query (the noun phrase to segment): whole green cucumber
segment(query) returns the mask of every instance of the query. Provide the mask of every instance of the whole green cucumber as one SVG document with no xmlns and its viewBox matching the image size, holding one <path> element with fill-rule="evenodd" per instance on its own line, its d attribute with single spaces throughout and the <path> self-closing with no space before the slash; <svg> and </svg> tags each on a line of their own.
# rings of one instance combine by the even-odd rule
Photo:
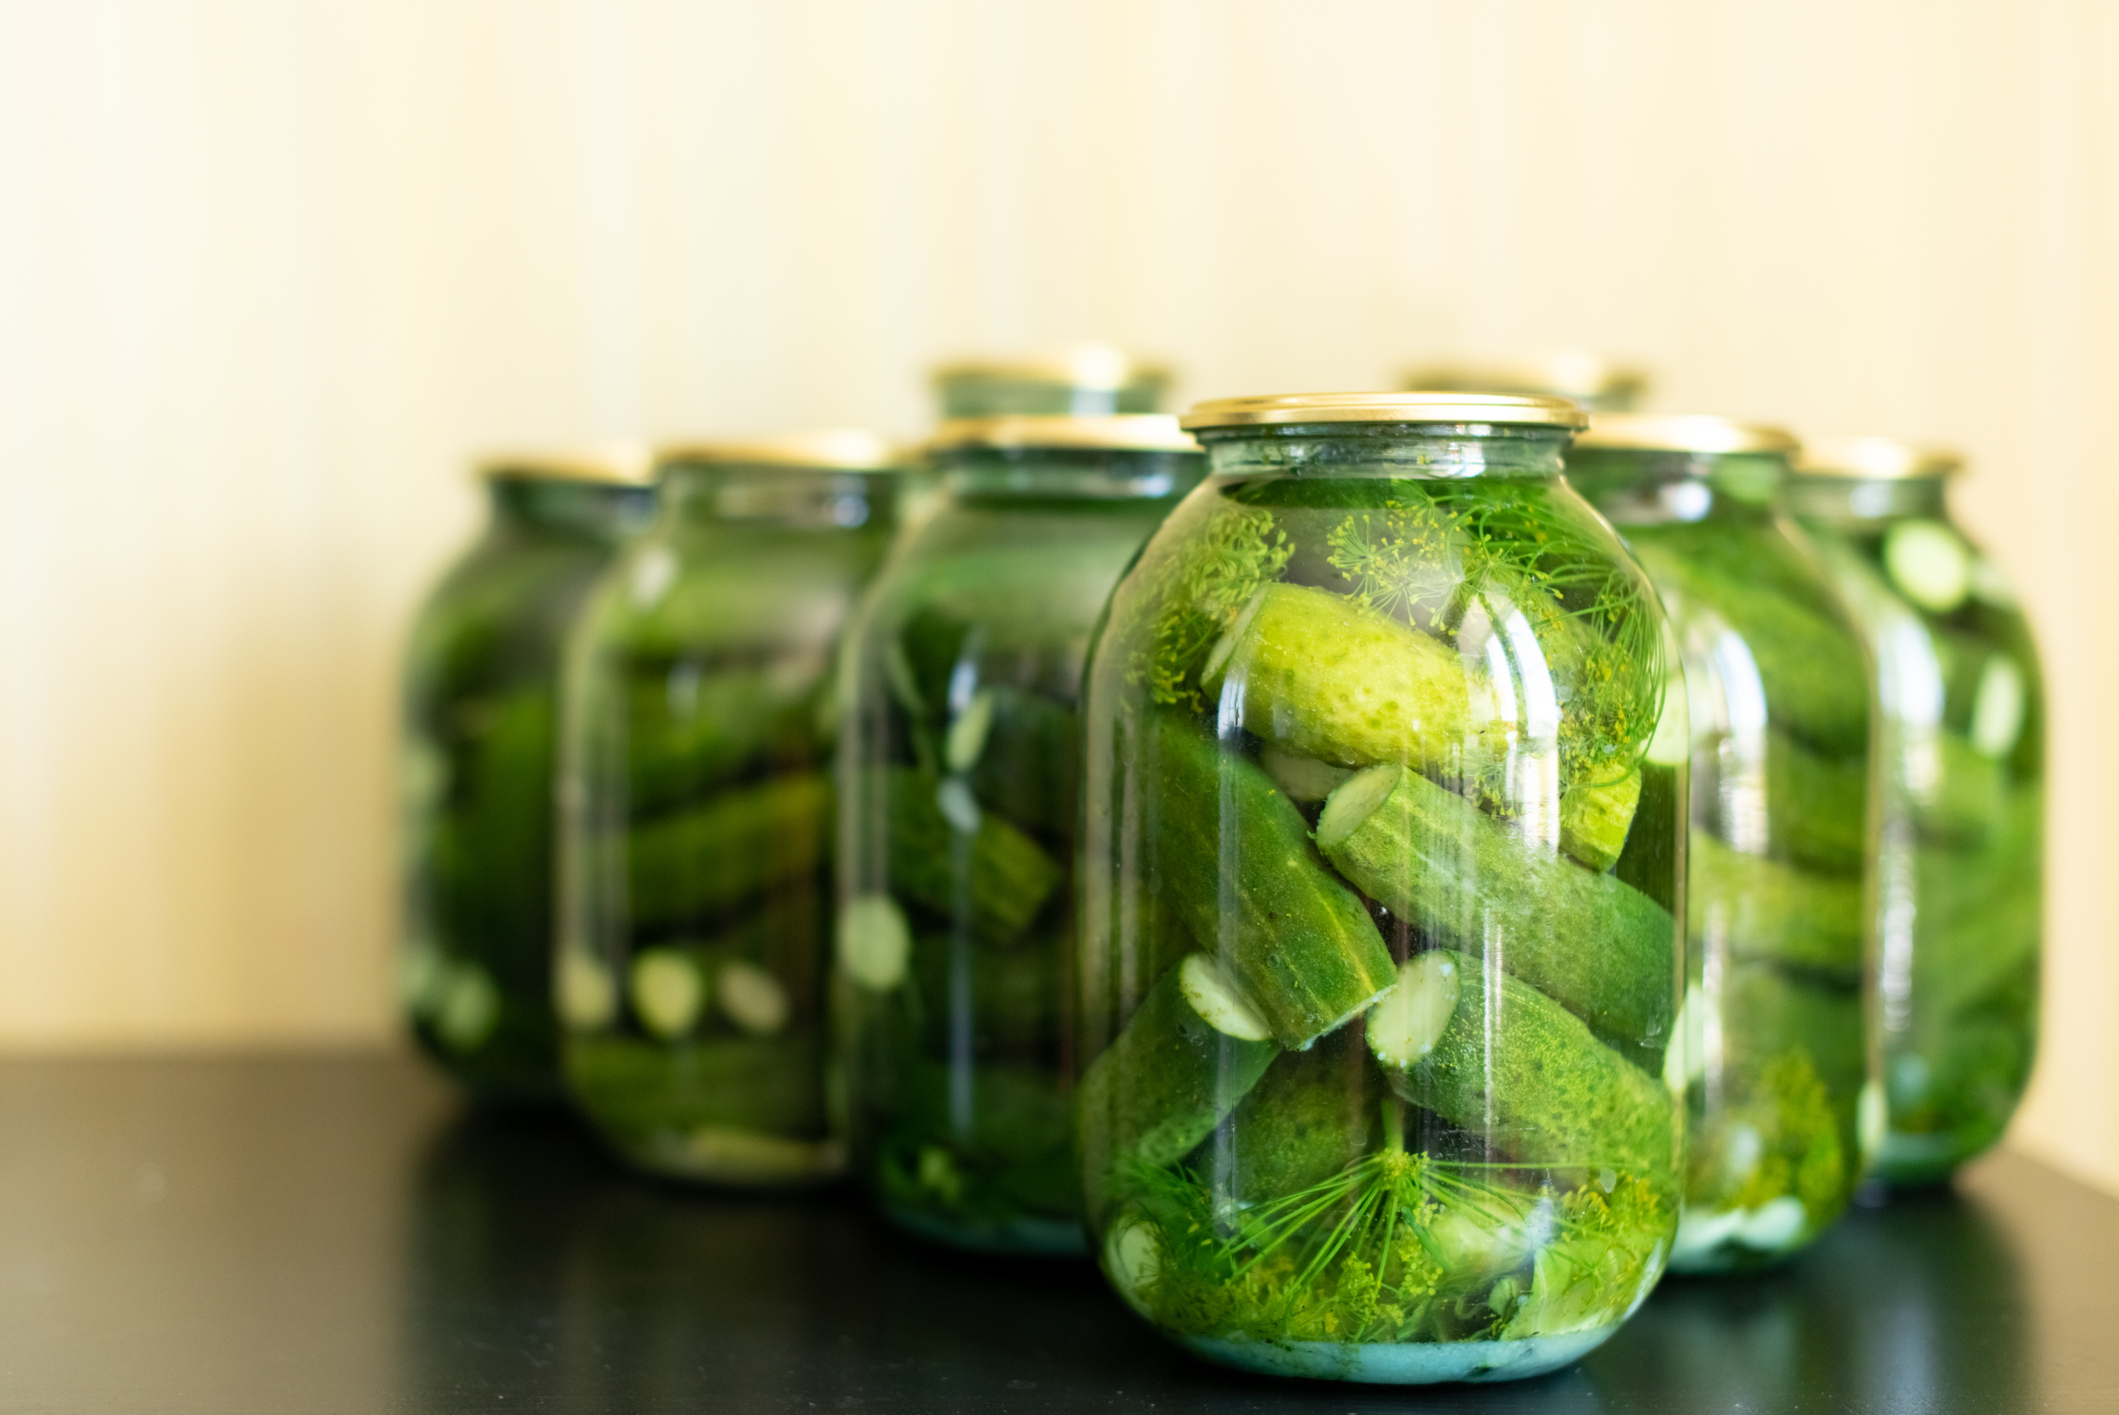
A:
<svg viewBox="0 0 2119 1415">
<path fill-rule="evenodd" d="M 1776 853 L 1784 854 L 1801 865 L 1827 872 L 1852 873 L 1861 870 L 1867 849 L 1868 763 L 1864 757 L 1833 758 L 1808 750 L 1783 733 L 1773 732 L 1767 735 L 1767 783 L 1769 831 Z"/>
<path fill-rule="evenodd" d="M 1364 892 L 1435 939 L 1492 951 L 1508 971 L 1543 991 L 1607 1036 L 1657 1051 L 1669 1042 L 1677 959 L 1674 919 L 1659 904 L 1613 876 L 1591 872 L 1489 817 L 1466 799 L 1399 765 L 1380 765 L 1358 773 L 1334 792 L 1319 820 L 1316 840 L 1325 857 Z"/>
<path fill-rule="evenodd" d="M 1219 1159 L 1201 1158 L 1200 1173 L 1215 1173 L 1217 1185 L 1239 1204 L 1253 1204 L 1292 1194 L 1333 1177 L 1368 1151 L 1378 1135 L 1383 1090 L 1377 1070 L 1368 1064 L 1361 1027 L 1351 1025 L 1321 1040 L 1308 1051 L 1282 1053 L 1205 1144 Z"/>
<path fill-rule="evenodd" d="M 1219 959 L 1283 1045 L 1298 1050 L 1363 1010 L 1391 985 L 1395 974 L 1389 952 L 1362 902 L 1319 861 L 1303 816 L 1259 767 L 1173 717 L 1162 717 L 1149 739 L 1157 790 L 1151 808 L 1156 874 L 1164 893 L 1201 947 Z"/>
<path fill-rule="evenodd" d="M 1077 1122 L 1084 1194 L 1092 1220 L 1099 1222 L 1128 1191 L 1136 1168 L 1171 1166 L 1198 1146 L 1259 1080 L 1280 1050 L 1265 1026 L 1206 955 L 1194 953 L 1158 979 L 1112 1044 L 1087 1067 L 1077 1094 Z"/>
<path fill-rule="evenodd" d="M 1821 874 L 1795 868 L 1778 860 L 1739 852 L 1712 835 L 1700 830 L 1690 835 L 1687 899 L 1689 936 L 1708 949 L 1746 959 L 1765 960 L 1841 976 L 1857 976 L 1863 964 L 1864 894 L 1860 877 Z"/>
<path fill-rule="evenodd" d="M 1635 1173 L 1658 1186 L 1674 1172 L 1680 1134 L 1669 1089 L 1596 1039 L 1579 1017 L 1532 986 L 1505 972 L 1490 972 L 1477 957 L 1450 950 L 1434 950 L 1409 959 L 1388 1008 L 1409 1025 L 1370 1026 L 1368 1042 L 1394 1092 L 1456 1126 L 1484 1136 L 1519 1162 L 1560 1167 L 1607 1167 Z"/>
<path fill-rule="evenodd" d="M 996 943 L 1011 943 L 1022 936 L 1061 882 L 1061 868 L 1027 835 L 994 812 L 982 810 L 961 778 L 938 779 L 910 768 L 879 768 L 868 777 L 869 790 L 884 792 L 887 813 L 885 837 L 890 892 L 948 918 L 967 917 L 977 935 Z"/>
<path fill-rule="evenodd" d="M 1439 768 L 1452 759 L 1468 728 L 1469 696 L 1466 674 L 1456 651 L 1398 620 L 1327 590 L 1276 582 L 1260 590 L 1214 650 L 1203 678 L 1210 695 L 1222 693 L 1230 681 L 1241 695 L 1244 727 L 1297 755 L 1353 766 L 1392 761 Z"/>
<path fill-rule="evenodd" d="M 725 792 L 690 810 L 634 826 L 626 840 L 628 902 L 635 929 L 673 927 L 742 903 L 772 887 L 814 871 L 822 855 L 831 788 L 822 773 L 784 775 Z"/>
<path fill-rule="evenodd" d="M 805 761 L 816 753 L 814 726 L 817 689 L 825 674 L 821 655 L 801 653 L 771 663 L 685 676 L 677 668 L 641 676 L 630 686 L 626 749 L 629 810 L 643 816 L 699 795 L 766 759 Z"/>
</svg>

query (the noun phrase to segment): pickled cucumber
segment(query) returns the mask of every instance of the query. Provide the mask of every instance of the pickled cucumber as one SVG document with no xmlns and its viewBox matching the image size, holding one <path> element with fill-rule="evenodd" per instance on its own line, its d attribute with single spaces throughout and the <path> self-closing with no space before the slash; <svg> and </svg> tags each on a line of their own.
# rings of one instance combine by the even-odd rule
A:
<svg viewBox="0 0 2119 1415">
<path fill-rule="evenodd" d="M 1399 1049 L 1370 1040 L 1394 1092 L 1457 1126 L 1481 1133 L 1518 1161 L 1557 1167 L 1606 1167 L 1653 1177 L 1668 1174 L 1676 1141 L 1669 1089 L 1598 1040 L 1579 1018 L 1537 989 L 1507 973 L 1491 973 L 1476 956 L 1437 949 L 1409 960 L 1401 970 L 1400 992 L 1414 1001 L 1431 989 L 1454 993 L 1454 1001 L 1433 1043 L 1409 1067 L 1393 1064 Z M 1441 1009 L 1414 1009 L 1415 1015 L 1430 1016 Z"/>
<path fill-rule="evenodd" d="M 1360 900 L 1319 861 L 1303 817 L 1260 768 L 1173 718 L 1162 718 L 1152 735 L 1153 769 L 1159 776 L 1153 846 L 1169 899 L 1202 948 L 1217 956 L 1284 1046 L 1299 1049 L 1358 1013 L 1390 986 L 1394 975 L 1389 951 Z"/>
<path fill-rule="evenodd" d="M 1828 872 L 1852 874 L 1862 869 L 1867 851 L 1869 771 L 1865 757 L 1831 758 L 1810 751 L 1780 732 L 1768 733 L 1766 753 L 1768 816 L 1773 851 L 1801 865 Z"/>
<path fill-rule="evenodd" d="M 1395 619 L 1326 590 L 1275 582 L 1261 590 L 1210 655 L 1203 681 L 1209 693 L 1226 693 L 1225 682 L 1241 697 L 1244 726 L 1292 753 L 1350 766 L 1393 761 L 1440 769 L 1460 745 L 1470 714 L 1466 674 L 1455 650 Z"/>
<path fill-rule="evenodd" d="M 1207 955 L 1191 954 L 1150 989 L 1123 1031 L 1084 1073 L 1077 1099 L 1084 1194 L 1093 1221 L 1105 1217 L 1141 1168 L 1171 1165 L 1200 1144 L 1261 1078 L 1280 1049 Z"/>
<path fill-rule="evenodd" d="M 980 808 L 956 777 L 940 781 L 910 768 L 886 768 L 870 778 L 872 788 L 887 792 L 888 876 L 893 892 L 948 917 L 966 915 L 979 935 L 1004 944 L 1021 937 L 1055 891 L 1061 879 L 1060 868 L 1032 839 L 998 815 Z"/>
<path fill-rule="evenodd" d="M 1383 764 L 1358 774 L 1334 792 L 1319 820 L 1316 842 L 1328 861 L 1366 893 L 1437 940 L 1491 951 L 1510 972 L 1555 998 L 1607 1037 L 1655 1049 L 1667 1046 L 1676 962 L 1674 920 L 1661 906 L 1613 876 L 1597 874 L 1530 842 L 1463 798 L 1403 767 Z"/>
<path fill-rule="evenodd" d="M 1560 846 L 1567 854 L 1598 873 L 1609 870 L 1621 857 L 1642 792 L 1642 771 L 1638 768 L 1613 783 L 1581 784 L 1562 794 L 1560 817 Z"/>
<path fill-rule="evenodd" d="M 807 773 L 772 778 L 757 785 L 731 790 L 692 810 L 634 827 L 626 841 L 628 901 L 635 927 L 655 930 L 738 905 L 776 885 L 797 879 L 816 869 L 822 854 L 831 793 L 824 775 Z"/>
<path fill-rule="evenodd" d="M 1196 1168 L 1214 1175 L 1236 1202 L 1253 1203 L 1294 1194 L 1339 1173 L 1368 1152 L 1377 1137 L 1382 1091 L 1379 1072 L 1363 1063 L 1364 1043 L 1361 1029 L 1349 1026 L 1322 1039 L 1308 1051 L 1282 1053 L 1204 1145 Z"/>
<path fill-rule="evenodd" d="M 1826 875 L 1800 870 L 1770 858 L 1738 852 L 1710 834 L 1695 831 L 1689 842 L 1688 934 L 1716 951 L 1724 949 L 1739 958 L 1771 961 L 1844 977 L 1858 975 L 1863 959 L 1864 897 L 1860 878 Z"/>
</svg>

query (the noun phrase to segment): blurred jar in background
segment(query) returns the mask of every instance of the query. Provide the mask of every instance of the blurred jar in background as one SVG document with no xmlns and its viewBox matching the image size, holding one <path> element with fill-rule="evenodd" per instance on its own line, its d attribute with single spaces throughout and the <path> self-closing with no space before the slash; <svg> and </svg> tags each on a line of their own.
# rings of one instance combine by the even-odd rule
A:
<svg viewBox="0 0 2119 1415">
<path fill-rule="evenodd" d="M 945 420 L 1010 415 L 1064 415 L 1087 416 L 1159 412 L 1172 375 L 1166 367 L 1139 359 L 1108 343 L 1087 342 L 1016 354 L 962 359 L 937 366 L 932 376 L 941 418 Z"/>
<path fill-rule="evenodd" d="M 884 1212 L 908 1229 L 960 1246 L 1003 1252 L 1084 1252 L 1071 1132 L 1071 1018 L 1066 980 L 1072 953 L 1079 687 L 1088 638 L 1121 571 L 1204 468 L 1197 444 L 1167 415 L 1023 416 L 945 422 L 929 451 L 942 480 L 940 505 L 893 558 L 848 637 L 843 672 L 852 708 L 841 734 L 841 904 L 835 980 L 856 1169 Z"/>
<path fill-rule="evenodd" d="M 844 1153 L 827 1126 L 823 1073 L 823 980 L 829 929 L 833 660 L 844 619 L 881 560 L 894 528 L 900 464 L 892 448 L 871 434 L 844 430 L 674 450 L 661 457 L 662 513 L 601 586 L 569 646 L 561 789 L 562 853 L 559 997 L 566 1028 L 565 1069 L 573 1098 L 614 1148 L 637 1166 L 676 1177 L 760 1187 L 814 1182 L 838 1173 Z"/>
<path fill-rule="evenodd" d="M 1786 432 L 1709 416 L 1599 415 L 1567 454 L 1568 479 L 1618 527 L 1656 587 L 1679 639 L 1689 700 L 1688 987 L 1683 1007 L 1684 1063 L 1667 1069 L 1673 1088 L 1688 1084 L 1687 1188 L 1670 1266 L 1680 1272 L 1727 1272 L 1757 1267 L 1808 1245 L 1845 1210 L 1861 1173 L 1863 1107 L 1876 1112 L 1863 996 L 1871 923 L 1864 876 L 1873 848 L 1870 791 L 1873 720 L 1868 665 L 1857 630 L 1802 532 L 1774 506 L 1795 442 Z M 1660 761 L 1688 750 L 1677 739 L 1652 745 L 1643 768 L 1643 801 L 1669 793 L 1673 769 Z"/>
<path fill-rule="evenodd" d="M 1651 381 L 1647 372 L 1590 350 L 1565 347 L 1519 358 L 1492 360 L 1474 359 L 1439 363 L 1416 368 L 1405 376 L 1400 386 L 1407 389 L 1567 397 L 1591 412 L 1621 412 L 1634 410 L 1647 396 Z"/>
<path fill-rule="evenodd" d="M 1877 1170 L 1893 1184 L 1934 1183 L 2000 1138 L 2028 1080 L 2036 1047 L 2041 938 L 2044 721 L 2041 675 L 2028 625 L 2002 575 L 1948 516 L 1945 485 L 1961 465 L 1957 456 L 1876 437 L 1807 447 L 1785 492 L 1788 506 L 1810 530 L 1873 645 L 1880 699 L 1883 819 L 1878 870 L 1879 1003 L 1887 1116 Z"/>
<path fill-rule="evenodd" d="M 476 1094 L 493 1100 L 556 1100 L 560 1093 L 557 1032 L 552 1006 L 552 799 L 556 690 L 562 641 L 585 596 L 625 538 L 646 526 L 655 505 L 645 447 L 499 457 L 482 467 L 490 513 L 485 533 L 430 594 L 418 617 L 409 648 L 404 709 L 403 785 L 405 921 L 401 960 L 403 1006 L 421 1047 Z"/>
</svg>

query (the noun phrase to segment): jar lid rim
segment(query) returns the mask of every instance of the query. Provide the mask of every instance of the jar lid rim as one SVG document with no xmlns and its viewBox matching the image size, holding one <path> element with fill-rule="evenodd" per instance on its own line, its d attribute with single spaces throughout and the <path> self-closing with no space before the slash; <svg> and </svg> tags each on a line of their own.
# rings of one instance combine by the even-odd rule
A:
<svg viewBox="0 0 2119 1415">
<path fill-rule="evenodd" d="M 531 449 L 524 448 L 496 449 L 474 458 L 474 474 L 485 480 L 526 480 L 576 482 L 644 487 L 653 483 L 654 459 L 645 441 L 620 439 L 601 443 Z"/>
<path fill-rule="evenodd" d="M 655 460 L 659 469 L 678 464 L 697 464 L 766 466 L 800 470 L 878 472 L 900 470 L 906 459 L 902 448 L 874 431 L 855 428 L 825 428 L 704 441 L 673 443 L 657 449 Z"/>
<path fill-rule="evenodd" d="M 1955 449 L 1879 436 L 1806 440 L 1791 469 L 1804 476 L 1853 480 L 1906 480 L 1944 478 L 1962 471 L 1964 458 Z"/>
<path fill-rule="evenodd" d="M 1167 414 L 1117 414 L 1093 416 L 1051 415 L 1004 415 L 944 420 L 927 445 L 934 452 L 972 448 L 1012 448 L 1095 449 L 1180 453 L 1199 453 L 1199 443 L 1180 427 L 1177 417 Z"/>
<path fill-rule="evenodd" d="M 1287 424 L 1380 423 L 1543 426 L 1577 430 L 1587 424 L 1587 414 L 1572 400 L 1555 396 L 1433 391 L 1351 392 L 1268 395 L 1217 399 L 1196 404 L 1179 420 L 1185 429 L 1198 429 Z"/>
<path fill-rule="evenodd" d="M 1575 440 L 1575 448 L 1681 452 L 1711 455 L 1760 454 L 1793 455 L 1800 445 L 1791 432 L 1773 425 L 1744 422 L 1715 414 L 1661 414 L 1591 413 L 1589 427 Z"/>
<path fill-rule="evenodd" d="M 1165 364 L 1138 356 L 1105 341 L 1083 341 L 1004 354 L 964 356 L 940 361 L 931 371 L 931 381 L 937 385 L 963 378 L 1010 379 L 1061 384 L 1086 390 L 1115 391 L 1140 383 L 1170 381 L 1171 369 Z"/>
</svg>

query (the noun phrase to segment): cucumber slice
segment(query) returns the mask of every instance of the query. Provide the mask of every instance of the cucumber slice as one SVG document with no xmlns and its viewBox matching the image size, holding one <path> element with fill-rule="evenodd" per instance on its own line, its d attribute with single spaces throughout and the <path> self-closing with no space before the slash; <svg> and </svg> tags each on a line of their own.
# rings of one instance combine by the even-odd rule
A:
<svg viewBox="0 0 2119 1415">
<path fill-rule="evenodd" d="M 1163 718 L 1150 739 L 1151 765 L 1161 785 L 1153 809 L 1153 848 L 1161 889 L 1201 946 L 1214 955 L 1283 1045 L 1299 1049 L 1365 1009 L 1395 982 L 1395 968 L 1376 926 L 1361 903 L 1318 859 L 1302 816 L 1259 767 L 1174 718 Z"/>
<path fill-rule="evenodd" d="M 690 811 L 634 827 L 627 841 L 628 901 L 636 928 L 677 924 L 739 904 L 768 889 L 814 871 L 821 857 L 831 798 L 829 783 L 820 773 L 776 777 L 754 786 L 731 790 Z"/>
<path fill-rule="evenodd" d="M 1022 935 L 1061 883 L 1061 869 L 1032 839 L 995 813 L 981 811 L 960 777 L 937 783 L 931 777 L 909 768 L 886 768 L 869 776 L 869 790 L 886 792 L 887 872 L 893 893 L 949 918 L 966 917 L 979 936 L 998 943 L 1011 943 Z"/>
<path fill-rule="evenodd" d="M 1257 1082 L 1280 1049 L 1272 1040 L 1249 1040 L 1220 1029 L 1197 1009 L 1184 982 L 1187 967 L 1180 963 L 1152 986 L 1123 1031 L 1086 1069 L 1077 1099 L 1085 1197 L 1092 1217 L 1099 1222 L 1131 1188 L 1138 1168 L 1172 1165 L 1199 1145 Z M 1194 990 L 1199 988 L 1199 971 L 1193 970 Z"/>
<path fill-rule="evenodd" d="M 669 1042 L 692 1032 L 707 1001 L 707 982 L 690 956 L 675 949 L 660 948 L 643 951 L 634 958 L 629 973 L 628 994 L 635 1016 L 650 1035 Z"/>
<path fill-rule="evenodd" d="M 983 752 L 994 717 L 994 698 L 991 690 L 983 690 L 973 696 L 969 704 L 951 722 L 944 740 L 944 759 L 947 770 L 953 773 L 968 772 L 978 761 Z"/>
<path fill-rule="evenodd" d="M 867 894 L 849 900 L 839 915 L 836 946 L 839 965 L 856 985 L 869 992 L 887 992 L 899 986 L 906 977 L 911 950 L 911 931 L 901 908 L 887 895 Z"/>
<path fill-rule="evenodd" d="M 1950 527 L 1935 521 L 1909 520 L 1894 525 L 1885 536 L 1883 547 L 1884 566 L 1896 587 L 1917 605 L 1934 613 L 1949 613 L 1962 605 L 1971 587 L 1971 558 L 1965 543 Z"/>
<path fill-rule="evenodd" d="M 1601 873 L 1612 868 L 1622 853 L 1641 794 L 1643 773 L 1637 768 L 1618 781 L 1600 785 L 1579 785 L 1563 794 L 1560 809 L 1560 846 L 1566 853 L 1589 868 Z"/>
<path fill-rule="evenodd" d="M 755 1036 L 775 1035 L 786 1028 L 791 1013 L 791 1005 L 786 989 L 771 973 L 755 964 L 735 959 L 723 965 L 716 976 L 713 992 L 721 1010 L 740 1030 Z"/>
<path fill-rule="evenodd" d="M 1260 763 L 1270 777 L 1292 800 L 1306 804 L 1322 801 L 1352 773 L 1352 769 L 1293 754 L 1268 745 L 1261 753 Z"/>
<path fill-rule="evenodd" d="M 1399 762 L 1440 767 L 1451 758 L 1467 730 L 1470 691 L 1458 652 L 1390 617 L 1326 590 L 1277 582 L 1262 589 L 1225 640 L 1229 650 L 1204 680 L 1210 693 L 1225 694 L 1224 679 L 1240 694 L 1244 726 L 1295 754 L 1347 765 Z"/>
<path fill-rule="evenodd" d="M 1482 1135 L 1521 1162 L 1553 1166 L 1606 1167 L 1637 1174 L 1658 1187 L 1675 1169 L 1679 1132 L 1669 1089 L 1598 1040 L 1578 1017 L 1534 987 L 1467 954 L 1438 950 L 1423 957 L 1447 955 L 1428 965 L 1438 980 L 1444 961 L 1456 966 L 1456 1000 L 1444 1029 L 1430 1051 L 1412 1068 L 1385 1067 L 1386 1078 L 1401 1098 L 1432 1111 L 1452 1124 Z"/>
<path fill-rule="evenodd" d="M 1998 760 L 2008 756 L 2014 749 L 2021 733 L 2026 713 L 2025 677 L 2012 658 L 1997 652 L 1987 659 L 1981 670 L 1972 713 L 1970 739 L 1975 750 L 1985 757 Z"/>
<path fill-rule="evenodd" d="M 1676 961 L 1675 922 L 1661 906 L 1613 876 L 1591 872 L 1509 830 L 1468 801 L 1402 766 L 1387 763 L 1359 772 L 1332 795 L 1320 817 L 1316 842 L 1327 859 L 1367 894 L 1435 939 L 1494 951 L 1511 972 L 1552 996 L 1607 1036 L 1660 1051 L 1669 1041 Z"/>
<path fill-rule="evenodd" d="M 1193 953 L 1184 958 L 1179 967 L 1180 987 L 1186 999 L 1202 1019 L 1220 1033 L 1245 1041 L 1258 1042 L 1270 1039 L 1271 1032 L 1254 1008 L 1227 980 L 1212 959 L 1203 954 Z"/>
<path fill-rule="evenodd" d="M 436 1033 L 448 1048 L 459 1053 L 475 1051 L 491 1036 L 499 1020 L 501 1001 L 499 990 L 488 972 L 476 963 L 456 962 L 448 965 L 448 979 L 442 988 L 434 1022 Z"/>
<path fill-rule="evenodd" d="M 593 1032 L 608 1027 L 616 1015 L 617 1005 L 616 988 L 609 971 L 596 959 L 570 947 L 560 954 L 556 988 L 559 1013 L 570 1029 Z"/>
<path fill-rule="evenodd" d="M 1430 1053 L 1446 1029 L 1458 1002 L 1459 976 L 1453 957 L 1441 950 L 1416 955 L 1400 966 L 1398 987 L 1372 1008 L 1365 1021 L 1366 1039 L 1371 1052 L 1384 1066 L 1408 1069 Z"/>
</svg>

